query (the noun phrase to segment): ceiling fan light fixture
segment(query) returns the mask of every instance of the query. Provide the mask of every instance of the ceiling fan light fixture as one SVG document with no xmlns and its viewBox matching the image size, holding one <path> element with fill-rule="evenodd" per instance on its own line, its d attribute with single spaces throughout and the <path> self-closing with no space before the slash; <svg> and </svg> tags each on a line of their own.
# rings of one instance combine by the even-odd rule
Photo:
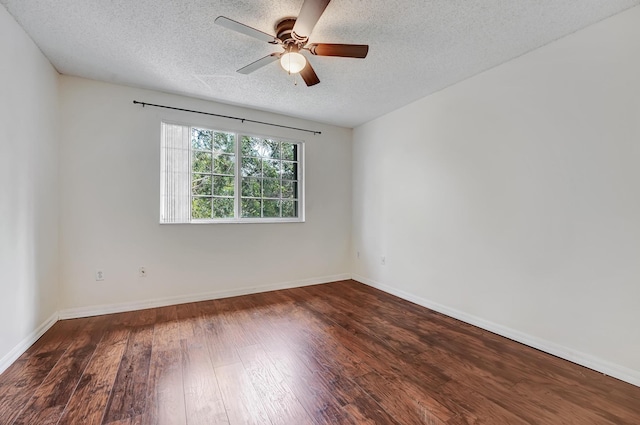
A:
<svg viewBox="0 0 640 425">
<path fill-rule="evenodd" d="M 301 53 L 294 51 L 288 51 L 281 56 L 280 61 L 281 65 L 288 73 L 293 74 L 299 73 L 303 70 L 306 65 L 307 61 L 305 57 Z"/>
</svg>

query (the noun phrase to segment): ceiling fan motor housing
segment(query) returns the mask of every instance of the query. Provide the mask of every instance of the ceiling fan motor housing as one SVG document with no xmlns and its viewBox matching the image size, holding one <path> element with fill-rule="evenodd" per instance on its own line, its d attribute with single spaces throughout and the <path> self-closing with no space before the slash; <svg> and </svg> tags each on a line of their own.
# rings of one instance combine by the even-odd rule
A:
<svg viewBox="0 0 640 425">
<path fill-rule="evenodd" d="M 301 40 L 295 40 L 293 32 L 293 28 L 296 22 L 296 18 L 285 18 L 277 23 L 275 27 L 276 36 L 285 46 L 291 44 L 298 44 Z"/>
</svg>

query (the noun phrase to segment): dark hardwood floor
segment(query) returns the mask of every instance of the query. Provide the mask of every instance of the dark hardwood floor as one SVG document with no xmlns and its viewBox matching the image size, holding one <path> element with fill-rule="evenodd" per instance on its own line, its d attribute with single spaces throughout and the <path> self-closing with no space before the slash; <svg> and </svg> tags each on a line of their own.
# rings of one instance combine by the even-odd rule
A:
<svg viewBox="0 0 640 425">
<path fill-rule="evenodd" d="M 432 424 L 640 424 L 640 388 L 538 351 L 352 281 L 82 319 L 59 321 L 0 377 L 0 424 L 174 424 Z"/>
</svg>

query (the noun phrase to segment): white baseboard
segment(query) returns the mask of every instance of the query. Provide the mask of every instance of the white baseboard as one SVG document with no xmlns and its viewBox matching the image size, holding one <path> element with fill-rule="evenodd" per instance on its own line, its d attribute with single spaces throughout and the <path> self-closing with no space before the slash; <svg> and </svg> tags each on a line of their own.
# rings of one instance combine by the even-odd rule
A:
<svg viewBox="0 0 640 425">
<path fill-rule="evenodd" d="M 510 339 L 561 358 L 640 387 L 640 371 L 633 370 L 569 348 L 486 320 L 428 300 L 359 275 L 353 274 L 352 279 L 419 305 L 481 328 Z"/>
<path fill-rule="evenodd" d="M 32 345 L 49 329 L 58 321 L 58 313 L 56 312 L 25 338 L 0 360 L 0 373 L 4 372 L 8 367 L 12 364 Z"/>
<path fill-rule="evenodd" d="M 59 320 L 86 317 L 139 310 L 193 302 L 203 301 L 259 293 L 326 283 L 343 280 L 351 279 L 351 274 L 346 273 L 344 274 L 334 275 L 280 283 L 222 291 L 217 291 L 195 294 L 183 295 L 140 301 L 66 309 L 59 311 Z"/>
</svg>

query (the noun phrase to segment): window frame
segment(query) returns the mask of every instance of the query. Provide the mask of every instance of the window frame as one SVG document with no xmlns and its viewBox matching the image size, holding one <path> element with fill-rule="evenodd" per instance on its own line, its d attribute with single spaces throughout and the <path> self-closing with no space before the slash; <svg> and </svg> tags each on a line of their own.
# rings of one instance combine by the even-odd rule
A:
<svg viewBox="0 0 640 425">
<path fill-rule="evenodd" d="M 160 125 L 166 124 L 187 127 L 189 131 L 189 189 L 189 221 L 181 222 L 167 222 L 160 221 L 161 224 L 240 224 L 244 223 L 255 224 L 280 223 L 298 223 L 305 222 L 305 171 L 306 167 L 305 160 L 305 140 L 257 133 L 250 131 L 246 131 L 214 125 L 202 124 L 190 122 L 180 122 L 162 119 Z M 242 217 L 242 142 L 243 137 L 255 138 L 265 140 L 273 140 L 297 145 L 297 158 L 296 162 L 298 168 L 296 177 L 297 185 L 297 217 Z M 192 217 L 192 204 L 194 196 L 192 189 L 194 170 L 193 172 L 193 152 L 198 151 L 192 148 L 191 137 L 192 127 L 213 132 L 230 133 L 234 136 L 234 154 L 235 159 L 234 170 L 234 217 L 201 219 Z M 272 199 L 262 196 L 258 199 Z M 209 175 L 214 176 L 214 168 Z M 215 197 L 212 192 L 211 200 Z M 214 158 L 212 157 L 212 168 Z M 266 178 L 261 175 L 261 179 Z"/>
</svg>

